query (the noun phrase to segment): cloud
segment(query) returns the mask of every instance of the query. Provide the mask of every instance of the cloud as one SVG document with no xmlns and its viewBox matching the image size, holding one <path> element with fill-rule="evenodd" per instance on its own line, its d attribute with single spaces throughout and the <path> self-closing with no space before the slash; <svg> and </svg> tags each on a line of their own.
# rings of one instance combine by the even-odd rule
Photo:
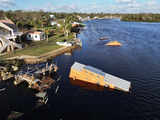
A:
<svg viewBox="0 0 160 120">
<path fill-rule="evenodd" d="M 160 13 L 160 9 L 159 5 L 158 0 L 146 0 L 145 4 L 143 5 L 143 9 L 146 11 L 154 13 Z"/>
<path fill-rule="evenodd" d="M 133 1 L 134 0 L 116 0 L 117 3 L 129 3 Z"/>
<path fill-rule="evenodd" d="M 158 0 L 147 0 L 143 1 L 135 0 L 114 0 L 117 2 L 115 3 L 117 4 L 110 6 L 112 10 L 112 6 L 114 10 L 115 9 L 116 12 L 121 13 L 160 13 L 159 3 Z"/>
<path fill-rule="evenodd" d="M 78 12 L 79 11 L 80 13 L 81 9 L 77 6 L 78 5 L 73 4 L 69 5 L 57 6 L 53 7 L 53 11 L 62 12 Z"/>
<path fill-rule="evenodd" d="M 160 3 L 159 0 L 147 0 L 143 1 L 137 0 L 112 0 L 115 2 L 106 2 L 107 0 L 104 2 L 96 2 L 99 0 L 94 0 L 89 2 L 83 3 L 79 1 L 81 0 L 77 0 L 75 4 L 75 2 L 68 3 L 67 0 L 61 0 L 61 3 L 57 3 L 52 1 L 48 2 L 44 2 L 46 3 L 40 6 L 35 4 L 31 4 L 26 7 L 25 4 L 23 9 L 28 10 L 40 10 L 56 12 L 69 12 L 67 13 L 74 12 L 85 12 L 89 13 L 93 12 L 95 13 L 99 12 L 112 13 L 149 13 L 160 13 L 160 6 L 159 8 Z M 15 4 L 16 3 L 15 1 L 17 0 L 0 0 L 0 8 L 3 8 L 14 9 Z M 15 8 L 16 9 L 18 9 L 18 2 L 17 5 Z M 59 1 L 57 0 L 56 0 L 54 1 Z M 37 0 L 33 0 L 35 1 Z"/>
<path fill-rule="evenodd" d="M 79 12 L 82 10 L 79 8 L 80 7 L 74 4 L 66 5 L 54 5 L 50 3 L 47 3 L 49 4 L 43 5 L 45 6 L 41 9 L 45 11 L 59 12 L 69 12 L 67 13 L 74 12 Z M 35 8 L 37 10 L 40 8 Z"/>
<path fill-rule="evenodd" d="M 0 0 L 0 8 L 5 8 L 5 9 L 13 7 L 16 5 L 14 0 Z"/>
</svg>

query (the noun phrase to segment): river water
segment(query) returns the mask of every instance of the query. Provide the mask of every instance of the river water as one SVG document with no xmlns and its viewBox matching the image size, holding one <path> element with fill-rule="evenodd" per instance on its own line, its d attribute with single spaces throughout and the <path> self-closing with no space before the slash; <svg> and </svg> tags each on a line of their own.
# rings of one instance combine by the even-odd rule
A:
<svg viewBox="0 0 160 120">
<path fill-rule="evenodd" d="M 62 77 L 59 83 L 59 89 L 56 95 L 54 95 L 54 90 L 49 91 L 49 104 L 47 108 L 41 108 L 40 110 L 28 113 L 26 113 L 22 119 L 25 120 L 33 119 L 42 120 L 72 120 L 70 119 L 79 120 L 147 120 L 160 120 L 160 38 L 160 24 L 156 23 L 125 22 L 117 20 L 94 20 L 83 22 L 86 24 L 86 28 L 77 36 L 82 40 L 83 45 L 82 48 L 73 52 L 72 56 L 62 55 L 53 60 L 58 65 L 59 69 L 59 73 Z M 121 91 L 107 89 L 103 91 L 99 91 L 84 89 L 79 86 L 75 86 L 71 84 L 68 77 L 69 75 L 70 68 L 75 61 L 88 65 L 90 65 L 100 69 L 107 73 L 114 75 L 127 80 L 132 83 L 132 88 L 130 93 L 121 92 Z M 15 105 L 20 107 L 19 109 L 27 110 L 31 111 L 32 104 L 29 102 L 31 97 L 27 96 L 31 94 L 28 90 L 27 94 L 23 94 L 21 89 L 15 90 L 15 87 L 10 89 L 10 97 L 6 97 L 8 95 L 0 96 L 0 117 L 3 112 L 4 116 L 11 107 L 14 111 Z M 113 47 L 105 46 L 105 44 L 112 40 L 116 40 L 124 44 L 120 47 Z M 109 39 L 101 42 L 99 38 L 105 36 Z M 13 103 L 9 105 L 8 103 Z"/>
<path fill-rule="evenodd" d="M 59 73 L 63 75 L 59 91 L 57 95 L 59 97 L 55 100 L 56 104 L 55 106 L 56 112 L 59 116 L 65 119 L 92 119 L 98 120 L 105 119 L 103 120 L 111 119 L 144 120 L 156 120 L 160 119 L 160 52 L 160 24 L 156 23 L 127 22 L 123 22 L 118 20 L 93 20 L 85 22 L 86 26 L 85 30 L 81 31 L 81 33 L 77 36 L 82 40 L 83 46 L 81 50 L 77 50 L 73 52 L 72 56 L 67 56 L 63 55 L 56 58 L 55 60 L 60 68 Z M 101 92 L 99 91 L 87 90 L 80 87 L 71 85 L 68 78 L 69 72 L 71 65 L 76 61 L 88 65 L 90 65 L 100 69 L 107 73 L 120 77 L 129 81 L 132 83 L 132 88 L 130 93 L 126 93 L 118 91 L 106 90 Z M 104 45 L 111 40 L 116 40 L 122 43 L 124 45 L 121 47 L 109 47 Z M 105 36 L 109 39 L 101 42 L 99 38 Z"/>
</svg>

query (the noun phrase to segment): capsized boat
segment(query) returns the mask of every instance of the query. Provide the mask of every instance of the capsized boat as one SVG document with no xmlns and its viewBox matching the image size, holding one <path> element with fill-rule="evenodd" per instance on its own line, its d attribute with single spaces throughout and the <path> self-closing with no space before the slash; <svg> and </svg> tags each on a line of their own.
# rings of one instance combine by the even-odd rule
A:
<svg viewBox="0 0 160 120">
<path fill-rule="evenodd" d="M 112 89 L 115 89 L 123 91 L 128 92 L 130 91 L 131 83 L 131 82 L 125 80 L 120 78 L 113 75 L 111 75 L 91 66 L 86 65 L 75 62 L 73 66 L 71 68 L 69 78 L 74 80 L 75 82 L 78 81 L 79 81 L 89 84 L 97 85 L 103 87 L 108 87 Z"/>
<path fill-rule="evenodd" d="M 122 46 L 122 44 L 120 42 L 116 41 L 111 41 L 106 44 L 108 46 Z"/>
</svg>

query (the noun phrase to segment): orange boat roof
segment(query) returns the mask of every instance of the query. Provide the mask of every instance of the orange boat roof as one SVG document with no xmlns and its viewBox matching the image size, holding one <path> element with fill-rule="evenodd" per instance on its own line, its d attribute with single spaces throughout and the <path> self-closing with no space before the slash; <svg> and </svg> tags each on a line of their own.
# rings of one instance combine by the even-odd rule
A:
<svg viewBox="0 0 160 120">
<path fill-rule="evenodd" d="M 116 41 L 113 41 L 109 42 L 105 45 L 112 46 L 121 46 L 122 44 L 120 42 Z"/>
</svg>

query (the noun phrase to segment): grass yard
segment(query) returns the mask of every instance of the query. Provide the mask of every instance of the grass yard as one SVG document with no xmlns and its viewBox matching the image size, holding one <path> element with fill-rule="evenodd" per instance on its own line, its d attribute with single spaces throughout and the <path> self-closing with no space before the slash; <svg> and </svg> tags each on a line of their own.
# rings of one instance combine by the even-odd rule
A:
<svg viewBox="0 0 160 120">
<path fill-rule="evenodd" d="M 49 38 L 48 42 L 45 40 L 37 42 L 33 42 L 30 44 L 29 45 L 29 46 L 23 49 L 19 49 L 14 51 L 14 53 L 6 54 L 8 55 L 2 56 L 5 58 L 17 56 L 24 55 L 36 56 L 40 56 L 41 55 L 57 49 L 62 47 L 60 46 L 59 46 L 55 43 L 58 41 L 62 41 L 66 40 L 69 41 L 73 39 L 73 36 L 71 35 L 68 37 L 66 37 L 59 33 L 59 34 L 54 35 L 54 36 Z"/>
</svg>

